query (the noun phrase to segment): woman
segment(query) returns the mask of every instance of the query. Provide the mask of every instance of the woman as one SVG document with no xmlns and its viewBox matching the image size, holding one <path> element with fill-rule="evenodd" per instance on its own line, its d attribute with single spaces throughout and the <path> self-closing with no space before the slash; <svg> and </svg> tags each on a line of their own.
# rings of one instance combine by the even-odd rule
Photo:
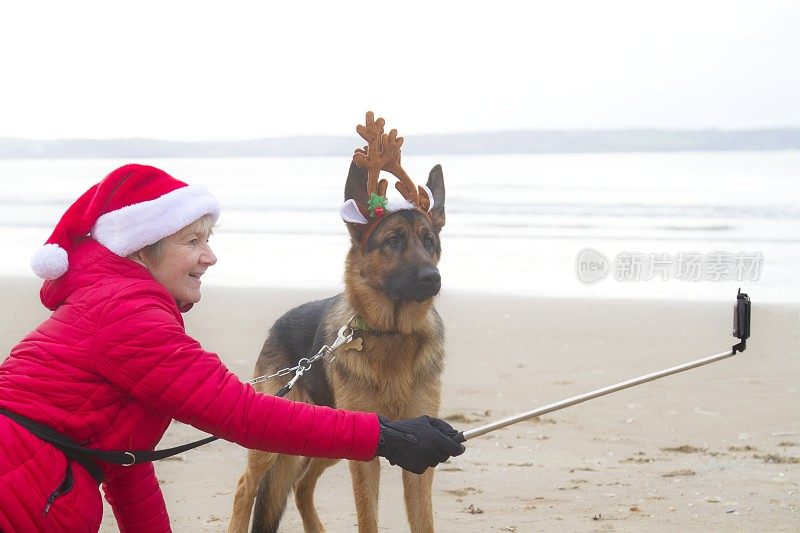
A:
<svg viewBox="0 0 800 533">
<path fill-rule="evenodd" d="M 42 303 L 54 313 L 16 346 L 0 367 L 0 432 L 0 531 L 98 531 L 103 510 L 97 485 L 100 481 L 122 531 L 169 531 L 169 519 L 152 463 L 124 465 L 70 459 L 62 449 L 33 435 L 53 430 L 83 446 L 98 450 L 153 450 L 173 418 L 249 448 L 318 457 L 370 460 L 377 455 L 416 473 L 465 451 L 452 437 L 457 433 L 442 420 L 425 417 L 391 423 L 371 413 L 352 412 L 299 403 L 259 394 L 228 371 L 216 355 L 203 350 L 199 343 L 186 334 L 181 315 L 200 300 L 201 277 L 217 260 L 207 242 L 220 211 L 216 199 L 202 187 L 190 186 L 151 166 L 127 165 L 117 169 L 81 196 L 65 213 L 50 238 L 31 263 L 35 273 L 46 280 L 40 292 Z"/>
</svg>

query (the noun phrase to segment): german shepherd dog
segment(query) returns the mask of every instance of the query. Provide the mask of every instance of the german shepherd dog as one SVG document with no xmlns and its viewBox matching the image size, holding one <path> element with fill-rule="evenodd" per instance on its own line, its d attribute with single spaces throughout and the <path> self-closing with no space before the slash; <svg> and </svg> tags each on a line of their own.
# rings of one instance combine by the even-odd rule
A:
<svg viewBox="0 0 800 533">
<path fill-rule="evenodd" d="M 442 170 L 438 164 L 430 172 L 426 187 L 433 197 L 429 213 L 408 209 L 385 214 L 367 236 L 363 224 L 347 223 L 352 243 L 345 261 L 344 292 L 328 299 L 306 303 L 286 313 L 273 325 L 255 366 L 256 377 L 296 365 L 301 358 L 315 354 L 324 344 L 331 345 L 340 327 L 348 323 L 354 314 L 362 318 L 366 326 L 360 333 L 363 350 L 340 348 L 331 364 L 319 361 L 303 375 L 288 395 L 290 399 L 351 410 L 376 412 L 392 420 L 439 413 L 444 350 L 444 327 L 433 303 L 442 285 L 437 265 L 441 252 L 439 234 L 445 222 L 445 191 Z M 228 532 L 245 533 L 253 509 L 253 532 L 276 532 L 289 495 L 292 490 L 306 532 L 325 531 L 314 505 L 313 494 L 319 476 L 337 460 L 291 456 L 250 450 L 245 472 L 239 479 Z M 360 532 L 376 532 L 380 469 L 378 457 L 369 462 L 349 462 Z M 433 468 L 418 476 L 403 470 L 404 499 L 411 531 L 433 531 L 432 494 Z M 345 187 L 345 198 L 363 206 L 368 203 L 368 171 L 352 163 Z M 284 383 L 269 381 L 256 386 L 262 393 L 275 394 Z"/>
</svg>

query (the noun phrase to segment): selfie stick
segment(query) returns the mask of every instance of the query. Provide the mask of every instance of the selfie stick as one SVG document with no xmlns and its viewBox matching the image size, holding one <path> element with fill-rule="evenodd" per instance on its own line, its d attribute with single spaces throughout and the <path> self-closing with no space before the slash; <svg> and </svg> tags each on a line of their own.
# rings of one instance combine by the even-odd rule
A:
<svg viewBox="0 0 800 533">
<path fill-rule="evenodd" d="M 689 370 L 725 359 L 745 350 L 746 346 L 746 341 L 750 333 L 750 300 L 748 295 L 739 291 L 737 295 L 737 301 L 734 311 L 734 323 L 733 336 L 738 338 L 741 342 L 725 352 L 709 356 L 659 371 L 648 374 L 543 406 L 533 410 L 525 412 L 476 428 L 459 433 L 455 440 L 462 442 L 528 419 L 546 414 L 615 392 L 674 374 Z"/>
</svg>

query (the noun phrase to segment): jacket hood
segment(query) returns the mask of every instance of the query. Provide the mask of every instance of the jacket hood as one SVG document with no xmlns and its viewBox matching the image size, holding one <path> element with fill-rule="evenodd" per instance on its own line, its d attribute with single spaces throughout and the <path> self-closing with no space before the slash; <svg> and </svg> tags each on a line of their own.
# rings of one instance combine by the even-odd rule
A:
<svg viewBox="0 0 800 533">
<path fill-rule="evenodd" d="M 44 281 L 40 293 L 40 299 L 44 306 L 53 312 L 79 290 L 98 284 L 109 283 L 120 278 L 156 281 L 148 270 L 143 266 L 125 257 L 120 257 L 96 241 L 91 238 L 87 238 L 76 246 L 70 255 L 70 263 L 67 272 L 57 279 Z M 192 308 L 192 304 L 180 308 L 180 312 L 185 312 Z"/>
</svg>

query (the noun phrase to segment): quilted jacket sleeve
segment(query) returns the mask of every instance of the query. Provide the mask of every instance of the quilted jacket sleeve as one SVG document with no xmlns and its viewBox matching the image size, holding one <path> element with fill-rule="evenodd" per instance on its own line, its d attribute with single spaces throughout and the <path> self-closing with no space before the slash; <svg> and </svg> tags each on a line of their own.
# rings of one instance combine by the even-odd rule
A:
<svg viewBox="0 0 800 533">
<path fill-rule="evenodd" d="M 216 355 L 202 349 L 199 343 L 186 334 L 176 307 L 164 290 L 144 282 L 123 289 L 107 302 L 99 317 L 94 347 L 99 372 L 130 395 L 175 419 L 246 447 L 282 453 L 317 457 L 371 460 L 376 452 L 379 429 L 376 414 L 346 411 L 311 405 L 257 393 L 252 386 L 243 383 L 225 367 Z"/>
<path fill-rule="evenodd" d="M 109 469 L 103 487 L 106 499 L 112 507 L 120 533 L 146 532 L 169 532 L 171 529 L 165 504 L 152 463 L 145 463 L 128 467 L 118 466 Z"/>
</svg>

